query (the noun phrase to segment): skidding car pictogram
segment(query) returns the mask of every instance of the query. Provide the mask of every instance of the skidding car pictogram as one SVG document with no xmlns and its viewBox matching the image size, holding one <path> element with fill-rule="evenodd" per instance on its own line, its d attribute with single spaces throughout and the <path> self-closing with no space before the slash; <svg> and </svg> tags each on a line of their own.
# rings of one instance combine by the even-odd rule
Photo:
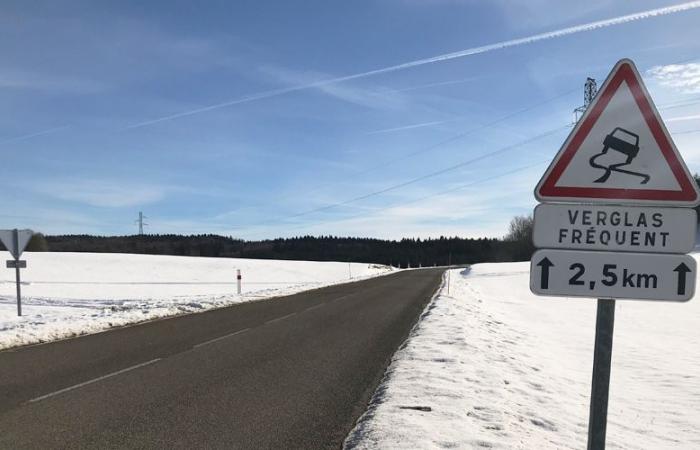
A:
<svg viewBox="0 0 700 450">
<path fill-rule="evenodd" d="M 593 182 L 603 183 L 608 180 L 613 171 L 630 175 L 642 178 L 641 184 L 645 184 L 652 178 L 648 175 L 619 168 L 628 165 L 637 157 L 640 149 L 639 144 L 639 136 L 636 134 L 617 126 L 611 133 L 606 136 L 603 142 L 603 151 L 593 156 L 589 161 L 591 167 L 604 170 L 604 174 Z M 607 154 L 609 149 L 620 152 L 626 156 L 625 162 L 613 164 L 607 166 L 596 163 L 596 159 Z"/>
</svg>

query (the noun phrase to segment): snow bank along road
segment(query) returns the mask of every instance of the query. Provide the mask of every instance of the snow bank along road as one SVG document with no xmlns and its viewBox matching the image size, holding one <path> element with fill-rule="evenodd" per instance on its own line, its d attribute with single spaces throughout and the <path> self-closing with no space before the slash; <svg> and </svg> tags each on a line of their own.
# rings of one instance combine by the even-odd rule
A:
<svg viewBox="0 0 700 450">
<path fill-rule="evenodd" d="M 443 288 L 401 350 L 397 352 L 371 406 L 346 443 L 346 448 L 355 450 L 408 448 L 413 449 L 586 449 L 596 309 L 595 299 L 535 297 L 529 290 L 529 262 L 476 264 L 468 271 L 452 271 L 450 295 Z M 607 435 L 608 448 L 621 450 L 700 450 L 700 326 L 700 294 L 687 303 L 620 301 L 616 303 L 615 328 Z"/>
<path fill-rule="evenodd" d="M 29 344 L 33 344 L 102 331 L 111 328 L 163 317 L 203 311 L 261 298 L 292 294 L 311 289 L 347 281 L 350 276 L 354 279 L 382 275 L 392 271 L 390 267 L 372 264 L 193 257 L 154 255 L 77 253 L 52 252 L 40 253 L 25 252 L 22 257 L 28 261 L 28 267 L 22 271 L 23 317 L 17 317 L 14 272 L 10 270 L 0 270 L 0 349 Z M 236 269 L 241 270 L 243 278 L 242 295 L 236 294 Z M 0 260 L 11 259 L 8 252 L 0 252 Z"/>
<path fill-rule="evenodd" d="M 0 352 L 0 448 L 208 448 L 339 448 L 358 417 L 363 413 L 392 356 L 440 284 L 442 269 L 404 271 L 383 277 L 305 292 L 299 294 L 167 319 L 68 340 Z"/>
</svg>

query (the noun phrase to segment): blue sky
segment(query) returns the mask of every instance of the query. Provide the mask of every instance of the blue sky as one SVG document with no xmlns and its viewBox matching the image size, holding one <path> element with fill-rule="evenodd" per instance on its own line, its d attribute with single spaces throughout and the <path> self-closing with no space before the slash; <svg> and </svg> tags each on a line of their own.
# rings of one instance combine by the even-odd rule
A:
<svg viewBox="0 0 700 450">
<path fill-rule="evenodd" d="M 634 59 L 691 171 L 700 172 L 700 97 L 700 4 L 602 26 L 590 31 L 562 32 L 428 62 L 433 57 L 680 4 L 666 1 L 456 0 L 380 0 L 372 1 L 45 2 L 7 1 L 0 6 L 0 103 L 1 201 L 0 228 L 27 227 L 47 233 L 135 234 L 134 220 L 141 209 L 148 217 L 148 233 L 216 233 L 249 239 L 310 234 L 365 236 L 390 238 L 450 235 L 501 237 L 513 215 L 530 213 L 535 204 L 532 189 L 568 133 L 573 109 L 582 103 L 582 85 L 588 75 L 602 81 L 618 58 Z M 367 73 L 421 60 L 410 67 Z"/>
</svg>

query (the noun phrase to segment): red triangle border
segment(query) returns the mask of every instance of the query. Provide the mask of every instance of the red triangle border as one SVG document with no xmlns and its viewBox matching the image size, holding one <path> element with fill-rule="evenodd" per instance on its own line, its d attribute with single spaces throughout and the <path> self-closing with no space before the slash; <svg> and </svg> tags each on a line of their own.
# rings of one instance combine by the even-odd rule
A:
<svg viewBox="0 0 700 450">
<path fill-rule="evenodd" d="M 545 180 L 539 187 L 539 197 L 554 199 L 559 197 L 619 200 L 677 201 L 693 202 L 697 200 L 697 194 L 684 169 L 684 165 L 678 158 L 673 146 L 666 134 L 630 62 L 624 61 L 619 66 L 592 106 L 590 113 L 586 115 L 565 149 Z M 600 188 L 586 187 L 556 187 L 557 182 L 620 86 L 624 82 L 626 82 L 649 128 L 681 189 L 680 191 L 644 189 Z"/>
</svg>

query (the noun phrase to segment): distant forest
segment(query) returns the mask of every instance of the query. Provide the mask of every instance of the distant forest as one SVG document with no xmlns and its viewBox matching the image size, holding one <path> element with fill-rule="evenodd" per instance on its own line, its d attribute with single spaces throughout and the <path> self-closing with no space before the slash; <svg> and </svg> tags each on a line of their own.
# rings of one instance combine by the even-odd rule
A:
<svg viewBox="0 0 700 450">
<path fill-rule="evenodd" d="M 437 239 L 404 239 L 396 241 L 365 238 L 351 238 L 327 236 L 315 237 L 311 236 L 257 241 L 247 241 L 216 235 L 150 235 L 114 236 L 68 235 L 52 236 L 38 236 L 27 250 L 42 251 L 152 254 L 167 255 L 297 260 L 363 262 L 392 265 L 398 267 L 411 267 L 454 264 L 466 264 L 490 261 L 509 261 L 526 259 L 529 255 L 523 254 L 517 242 L 495 239 L 469 239 L 441 237 Z"/>
</svg>

